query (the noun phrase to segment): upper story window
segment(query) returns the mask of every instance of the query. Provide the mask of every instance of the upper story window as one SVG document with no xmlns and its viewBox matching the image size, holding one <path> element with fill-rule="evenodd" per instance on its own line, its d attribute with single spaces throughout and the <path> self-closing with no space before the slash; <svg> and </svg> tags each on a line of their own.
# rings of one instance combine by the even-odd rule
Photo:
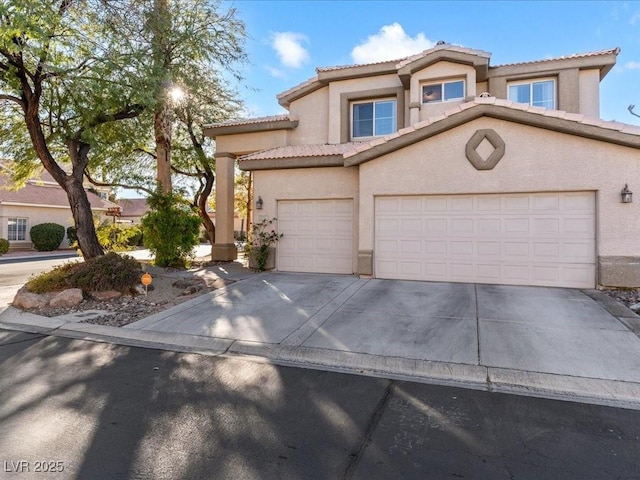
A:
<svg viewBox="0 0 640 480">
<path fill-rule="evenodd" d="M 397 103 L 395 99 L 380 99 L 382 100 L 355 102 L 352 103 L 352 139 L 367 137 L 386 135 L 397 131 Z"/>
<path fill-rule="evenodd" d="M 464 99 L 464 83 L 463 79 L 458 81 L 445 82 L 422 85 L 422 104 L 430 103 L 451 101 Z"/>
<path fill-rule="evenodd" d="M 555 81 L 552 79 L 543 79 L 541 80 L 510 83 L 508 89 L 508 99 L 512 101 L 550 109 L 556 109 Z"/>
<path fill-rule="evenodd" d="M 8 241 L 26 241 L 26 234 L 27 218 L 8 218 Z"/>
</svg>

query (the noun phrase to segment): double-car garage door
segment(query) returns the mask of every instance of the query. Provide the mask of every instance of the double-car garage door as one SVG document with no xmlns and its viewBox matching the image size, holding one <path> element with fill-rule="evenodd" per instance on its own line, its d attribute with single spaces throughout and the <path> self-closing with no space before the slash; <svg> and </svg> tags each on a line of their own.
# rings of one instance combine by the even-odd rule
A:
<svg viewBox="0 0 640 480">
<path fill-rule="evenodd" d="M 595 214 L 595 192 L 551 192 L 539 193 L 473 195 L 440 195 L 375 197 L 375 214 L 374 274 L 376 278 L 553 286 L 580 288 L 594 288 L 596 279 Z M 278 245 L 277 268 L 282 271 L 353 274 L 354 230 L 353 200 L 348 199 L 326 200 L 278 201 L 278 228 L 284 235 Z"/>
<path fill-rule="evenodd" d="M 377 197 L 375 204 L 375 276 L 379 278 L 557 286 L 592 289 L 595 285 L 595 196 L 593 192 L 555 192 L 550 193 L 486 195 L 422 196 Z"/>
</svg>

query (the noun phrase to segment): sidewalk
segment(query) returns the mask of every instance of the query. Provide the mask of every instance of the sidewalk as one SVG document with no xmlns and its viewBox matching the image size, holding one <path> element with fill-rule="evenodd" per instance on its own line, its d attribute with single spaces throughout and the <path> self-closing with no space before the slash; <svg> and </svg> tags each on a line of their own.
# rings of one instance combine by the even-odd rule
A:
<svg viewBox="0 0 640 480">
<path fill-rule="evenodd" d="M 498 392 L 640 409 L 640 341 L 637 315 L 597 291 L 490 285 L 456 284 L 359 279 L 353 276 L 273 273 L 254 274 L 236 262 L 211 267 L 207 274 L 237 282 L 121 328 L 79 323 L 76 317 L 45 318 L 10 308 L 0 315 L 0 327 L 125 345 L 213 355 L 252 358 L 276 364 L 447 385 Z"/>
</svg>

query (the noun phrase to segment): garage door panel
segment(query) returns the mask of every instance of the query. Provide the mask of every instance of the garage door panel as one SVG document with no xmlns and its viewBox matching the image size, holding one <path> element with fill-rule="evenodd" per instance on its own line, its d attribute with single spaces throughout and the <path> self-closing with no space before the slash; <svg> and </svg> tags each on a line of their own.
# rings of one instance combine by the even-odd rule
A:
<svg viewBox="0 0 640 480">
<path fill-rule="evenodd" d="M 477 204 L 476 211 L 491 212 L 500 211 L 502 202 L 500 196 L 489 196 L 485 197 L 478 197 L 476 200 Z"/>
<path fill-rule="evenodd" d="M 447 250 L 447 241 L 437 241 L 433 240 L 431 241 L 423 241 L 424 253 L 428 255 L 431 254 L 446 254 Z"/>
<path fill-rule="evenodd" d="M 353 273 L 353 201 L 346 199 L 329 200 L 278 201 L 278 232 L 284 234 L 277 246 L 277 268 L 282 271 L 328 273 Z"/>
<path fill-rule="evenodd" d="M 595 197 L 593 192 L 553 192 L 538 194 L 473 195 L 406 197 L 380 197 L 376 199 L 375 275 L 381 278 L 394 278 L 414 280 L 441 280 L 592 288 L 595 284 Z M 387 209 L 382 211 L 378 208 L 382 201 Z M 421 204 L 421 213 L 414 210 Z"/>
</svg>

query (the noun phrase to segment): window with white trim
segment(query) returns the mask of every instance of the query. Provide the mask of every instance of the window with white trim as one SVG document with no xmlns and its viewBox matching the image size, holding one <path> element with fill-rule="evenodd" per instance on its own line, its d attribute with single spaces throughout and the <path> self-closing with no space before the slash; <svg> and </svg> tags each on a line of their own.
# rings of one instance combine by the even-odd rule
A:
<svg viewBox="0 0 640 480">
<path fill-rule="evenodd" d="M 351 123 L 352 121 L 351 135 L 353 139 L 371 137 L 385 135 L 393 133 L 397 130 L 397 103 L 396 99 L 382 99 L 375 100 L 352 102 L 351 107 Z"/>
<path fill-rule="evenodd" d="M 556 87 L 554 79 L 540 79 L 540 80 L 520 82 L 510 82 L 508 86 L 508 99 L 512 101 L 550 109 L 556 109 Z"/>
<path fill-rule="evenodd" d="M 455 81 L 443 82 L 422 85 L 422 104 L 462 100 L 463 100 L 465 95 L 465 88 L 463 80 L 459 80 Z"/>
<path fill-rule="evenodd" d="M 27 218 L 17 218 L 8 218 L 8 241 L 26 241 L 26 236 Z"/>
</svg>

